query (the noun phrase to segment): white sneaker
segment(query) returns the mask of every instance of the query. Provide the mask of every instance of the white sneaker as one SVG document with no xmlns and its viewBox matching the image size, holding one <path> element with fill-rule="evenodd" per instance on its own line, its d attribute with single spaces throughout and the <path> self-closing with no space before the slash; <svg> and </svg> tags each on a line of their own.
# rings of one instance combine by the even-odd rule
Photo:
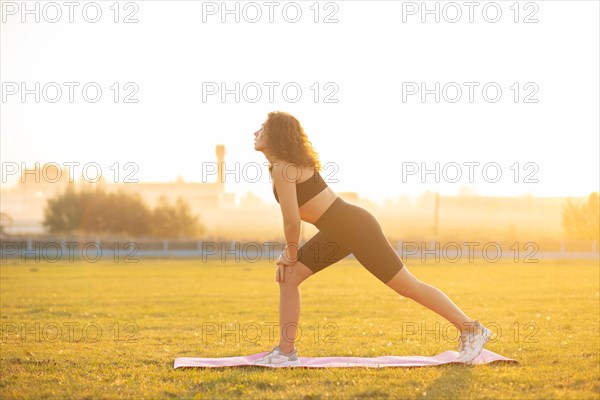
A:
<svg viewBox="0 0 600 400">
<path fill-rule="evenodd" d="M 263 365 L 279 367 L 290 366 L 294 366 L 301 365 L 297 355 L 297 349 L 294 348 L 292 352 L 287 354 L 281 352 L 279 346 L 276 346 L 272 351 L 254 362 L 254 365 Z"/>
<path fill-rule="evenodd" d="M 462 332 L 459 338 L 459 355 L 457 359 L 458 362 L 470 363 L 481 353 L 486 342 L 490 339 L 492 332 L 481 324 L 478 320 L 475 320 L 473 328 Z"/>
</svg>

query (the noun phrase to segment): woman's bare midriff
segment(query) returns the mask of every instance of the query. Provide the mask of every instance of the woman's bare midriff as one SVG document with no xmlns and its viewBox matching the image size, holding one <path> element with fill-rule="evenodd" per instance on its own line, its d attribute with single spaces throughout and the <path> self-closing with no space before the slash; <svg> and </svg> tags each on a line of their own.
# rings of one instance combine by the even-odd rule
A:
<svg viewBox="0 0 600 400">
<path fill-rule="evenodd" d="M 338 197 L 333 191 L 330 187 L 326 187 L 325 189 L 301 206 L 299 208 L 300 217 L 304 221 L 309 223 L 313 223 L 318 220 L 321 216 Z"/>
<path fill-rule="evenodd" d="M 313 223 L 319 219 L 322 215 L 336 199 L 338 197 L 328 185 L 326 188 L 305 203 L 299 207 L 299 211 L 301 219 L 302 220 L 309 223 Z M 296 181 L 296 183 L 301 183 L 309 179 L 313 179 L 314 169 L 303 169 L 301 173 L 301 178 Z"/>
</svg>

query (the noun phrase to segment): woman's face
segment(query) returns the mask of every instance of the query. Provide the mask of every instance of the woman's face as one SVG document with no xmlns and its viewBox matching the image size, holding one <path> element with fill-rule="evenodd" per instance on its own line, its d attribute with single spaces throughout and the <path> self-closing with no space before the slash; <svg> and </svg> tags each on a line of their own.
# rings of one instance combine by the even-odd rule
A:
<svg viewBox="0 0 600 400">
<path fill-rule="evenodd" d="M 261 126 L 261 128 L 254 133 L 255 138 L 254 140 L 254 144 L 255 150 L 260 151 L 264 151 L 266 148 L 266 138 L 264 128 L 264 122 Z"/>
</svg>

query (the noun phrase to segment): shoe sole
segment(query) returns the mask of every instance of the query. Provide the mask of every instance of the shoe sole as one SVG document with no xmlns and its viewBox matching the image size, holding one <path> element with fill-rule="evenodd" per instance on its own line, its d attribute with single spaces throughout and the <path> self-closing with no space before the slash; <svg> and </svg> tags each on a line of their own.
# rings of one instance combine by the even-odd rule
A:
<svg viewBox="0 0 600 400">
<path fill-rule="evenodd" d="M 298 360 L 294 360 L 296 361 L 290 361 L 279 364 L 276 365 L 280 366 L 295 366 L 300 365 L 300 361 Z"/>
<path fill-rule="evenodd" d="M 282 363 L 272 364 L 255 364 L 253 365 L 262 366 L 279 367 L 296 366 L 301 364 L 299 360 L 294 360 L 296 361 L 287 361 Z"/>
</svg>

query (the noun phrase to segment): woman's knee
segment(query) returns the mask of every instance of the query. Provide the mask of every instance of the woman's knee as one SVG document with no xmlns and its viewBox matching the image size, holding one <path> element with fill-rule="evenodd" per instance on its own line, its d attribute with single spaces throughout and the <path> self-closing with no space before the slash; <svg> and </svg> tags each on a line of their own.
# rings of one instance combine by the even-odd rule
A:
<svg viewBox="0 0 600 400">
<path fill-rule="evenodd" d="M 391 280 L 386 283 L 387 287 L 388 286 L 404 297 L 411 297 L 423 282 L 419 280 L 409 272 L 405 264 L 405 266 L 397 272 Z"/>
<path fill-rule="evenodd" d="M 291 287 L 298 286 L 309 277 L 314 274 L 312 270 L 302 263 L 298 261 L 292 267 L 286 266 L 283 282 L 277 282 L 283 287 Z"/>
</svg>

